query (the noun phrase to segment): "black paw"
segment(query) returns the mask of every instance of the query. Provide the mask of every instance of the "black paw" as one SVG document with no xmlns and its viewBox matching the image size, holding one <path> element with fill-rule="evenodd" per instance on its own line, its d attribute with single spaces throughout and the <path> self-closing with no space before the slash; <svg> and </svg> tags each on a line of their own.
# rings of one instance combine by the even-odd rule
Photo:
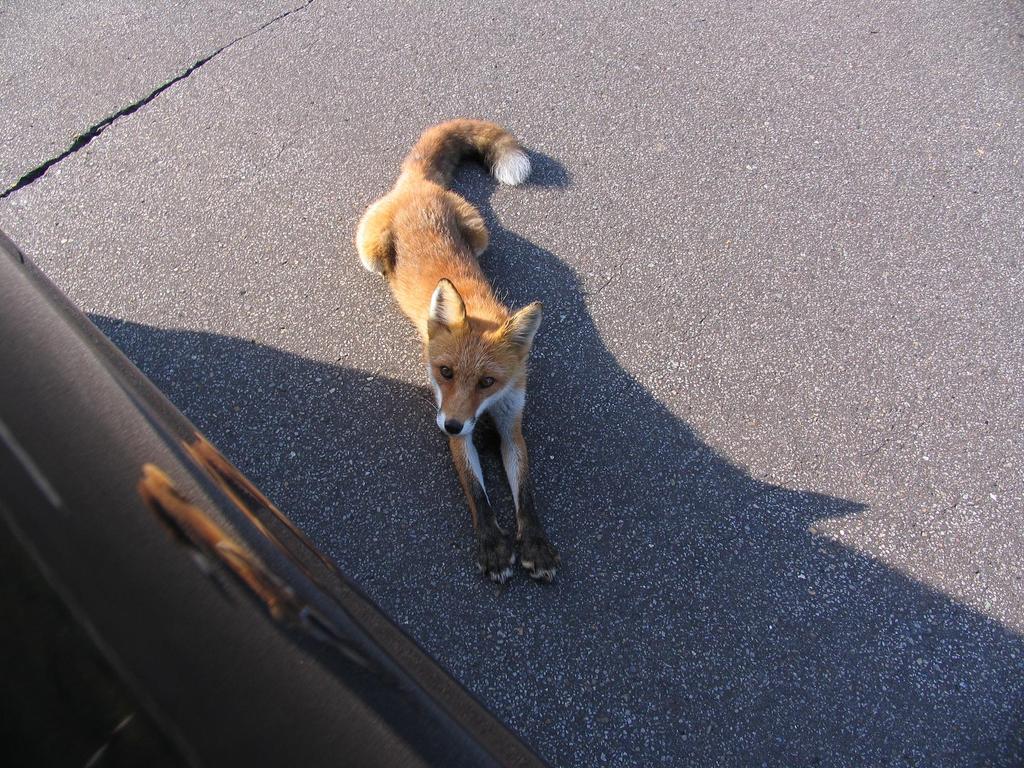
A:
<svg viewBox="0 0 1024 768">
<path fill-rule="evenodd" d="M 478 538 L 477 564 L 480 571 L 488 578 L 500 584 L 504 584 L 512 575 L 512 566 L 515 561 L 515 554 L 506 537 L 498 532 L 484 534 Z"/>
<path fill-rule="evenodd" d="M 520 559 L 523 566 L 532 578 L 549 582 L 554 579 L 560 559 L 557 551 L 542 532 L 532 532 L 528 530 L 523 533 L 520 543 Z"/>
</svg>

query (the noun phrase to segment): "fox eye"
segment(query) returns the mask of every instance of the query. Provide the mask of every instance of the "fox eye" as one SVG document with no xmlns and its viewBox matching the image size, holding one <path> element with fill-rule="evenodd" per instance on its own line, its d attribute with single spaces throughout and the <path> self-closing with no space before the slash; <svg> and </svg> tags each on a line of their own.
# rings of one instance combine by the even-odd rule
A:
<svg viewBox="0 0 1024 768">
<path fill-rule="evenodd" d="M 442 376 L 446 379 L 451 379 L 453 376 L 453 372 L 451 368 L 447 366 L 440 366 L 440 372 Z"/>
<path fill-rule="evenodd" d="M 479 388 L 484 389 L 491 387 L 494 383 L 494 378 L 489 376 L 479 379 Z"/>
</svg>

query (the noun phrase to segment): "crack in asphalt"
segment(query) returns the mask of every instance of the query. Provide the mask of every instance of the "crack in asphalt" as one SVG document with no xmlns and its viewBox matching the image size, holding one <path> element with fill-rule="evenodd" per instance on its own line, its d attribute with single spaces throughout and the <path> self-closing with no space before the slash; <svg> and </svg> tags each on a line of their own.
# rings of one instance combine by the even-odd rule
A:
<svg viewBox="0 0 1024 768">
<path fill-rule="evenodd" d="M 624 258 L 619 260 L 617 264 L 612 269 L 603 283 L 596 290 L 590 291 L 585 291 L 584 295 L 588 297 L 597 297 L 618 277 L 627 259 Z"/>
<path fill-rule="evenodd" d="M 134 113 L 149 103 L 177 83 L 189 77 L 200 68 L 234 45 L 259 33 L 274 24 L 292 14 L 306 10 L 316 0 L 307 0 L 303 4 L 283 12 L 251 31 L 234 39 L 192 64 L 182 72 L 171 79 L 161 84 L 147 95 L 103 119 L 75 137 L 66 150 L 42 163 L 20 177 L 16 183 L 0 193 L 0 200 L 4 199 L 42 178 L 51 168 L 87 146 L 110 126 L 120 119 Z"/>
</svg>

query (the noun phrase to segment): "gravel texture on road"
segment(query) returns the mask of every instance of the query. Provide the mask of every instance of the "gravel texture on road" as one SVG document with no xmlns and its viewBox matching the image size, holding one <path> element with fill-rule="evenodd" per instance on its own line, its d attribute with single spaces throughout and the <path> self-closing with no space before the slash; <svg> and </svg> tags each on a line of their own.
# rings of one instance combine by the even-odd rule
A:
<svg viewBox="0 0 1024 768">
<path fill-rule="evenodd" d="M 193 7 L 194 37 L 132 68 L 85 44 L 70 67 L 57 45 L 37 46 L 36 64 L 23 70 L 13 141 L 0 154 L 5 184 L 64 148 L 69 138 L 148 93 L 229 41 L 242 38 L 0 203 L 0 224 L 172 400 L 401 626 L 553 765 L 1012 766 L 1024 761 L 1024 663 L 1022 246 L 1024 242 L 1024 10 L 1011 2 L 619 4 L 414 3 L 400 6 L 316 1 L 267 25 L 294 5 L 267 3 L 225 23 L 225 11 Z M 565 563 L 554 585 L 531 584 L 521 571 L 503 591 L 480 579 L 473 563 L 471 525 L 423 379 L 417 338 L 379 279 L 361 270 L 351 241 L 360 212 L 392 184 L 403 156 L 425 126 L 462 114 L 501 121 L 531 150 L 536 174 L 524 188 L 500 188 L 475 166 L 461 172 L 456 187 L 484 212 L 493 234 L 483 265 L 510 304 L 543 300 L 546 314 L 534 351 L 526 423 L 539 509 Z M 47 98 L 71 72 L 92 68 L 108 74 L 95 110 L 50 116 Z M 67 7 L 17 17 L 67 35 Z M 505 521 L 511 504 L 492 455 L 486 468 Z M 159 35 L 157 16 L 137 22 L 142 35 Z M 81 23 L 101 30 L 113 20 L 91 15 Z"/>
</svg>

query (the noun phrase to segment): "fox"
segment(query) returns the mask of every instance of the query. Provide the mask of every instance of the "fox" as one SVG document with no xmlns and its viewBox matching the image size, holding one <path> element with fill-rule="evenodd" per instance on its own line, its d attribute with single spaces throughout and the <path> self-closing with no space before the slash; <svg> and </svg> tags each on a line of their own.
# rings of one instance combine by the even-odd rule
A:
<svg viewBox="0 0 1024 768">
<path fill-rule="evenodd" d="M 499 437 L 502 462 L 515 506 L 519 562 L 532 579 L 551 582 L 560 564 L 560 555 L 548 538 L 535 507 L 528 454 L 522 431 L 529 354 L 543 317 L 539 301 L 514 311 L 498 300 L 478 261 L 490 242 L 483 216 L 471 203 L 451 189 L 452 178 L 461 161 L 474 157 L 484 162 L 498 182 L 514 186 L 525 182 L 531 171 L 530 157 L 510 132 L 492 122 L 459 118 L 426 129 L 403 161 L 397 181 L 386 195 L 369 206 L 359 221 L 354 241 L 363 268 L 384 277 L 401 311 L 416 327 L 422 340 L 427 380 L 436 401 L 436 426 L 447 435 L 458 478 L 466 498 L 476 538 L 476 561 L 481 574 L 502 585 L 511 577 L 517 553 L 492 510 L 473 434 L 482 417 L 490 415 Z"/>
</svg>

